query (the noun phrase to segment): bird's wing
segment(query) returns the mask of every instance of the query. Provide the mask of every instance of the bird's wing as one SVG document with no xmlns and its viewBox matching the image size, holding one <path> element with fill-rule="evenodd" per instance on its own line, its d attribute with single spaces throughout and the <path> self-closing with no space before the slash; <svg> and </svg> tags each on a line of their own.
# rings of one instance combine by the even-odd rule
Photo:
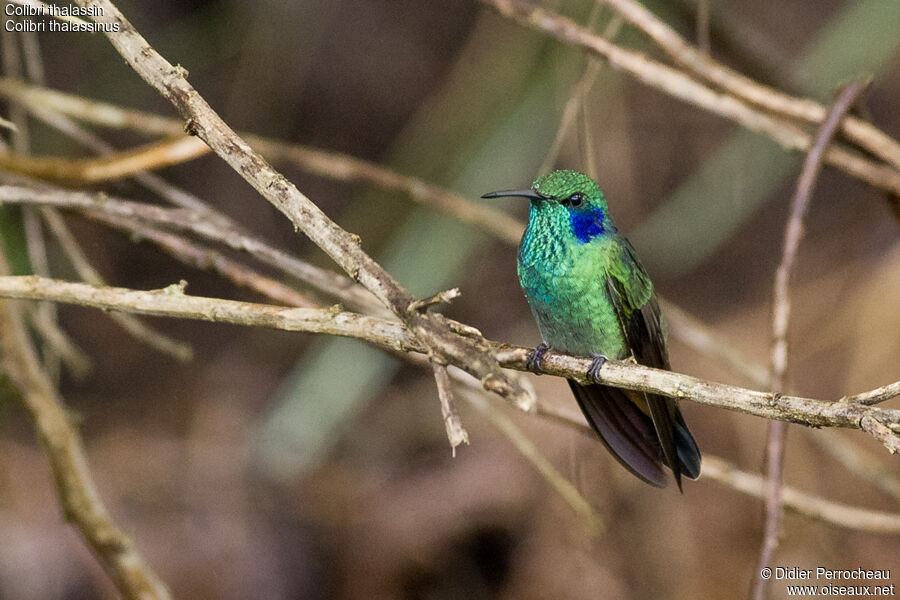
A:
<svg viewBox="0 0 900 600">
<path fill-rule="evenodd" d="M 618 245 L 619 253 L 618 259 L 612 261 L 607 282 L 607 291 L 617 310 L 620 324 L 628 346 L 638 363 L 655 368 L 666 369 L 670 368 L 659 307 L 654 292 L 653 286 L 645 270 L 636 257 L 634 249 L 626 238 L 622 237 Z"/>
<path fill-rule="evenodd" d="M 642 365 L 663 369 L 670 369 L 665 340 L 665 335 L 658 305 L 650 279 L 637 258 L 629 241 L 623 237 L 619 245 L 620 253 L 618 260 L 613 260 L 607 284 L 607 291 L 613 301 L 627 345 L 636 361 Z M 673 400 L 654 394 L 643 394 L 665 459 L 672 470 L 680 489 L 682 472 L 694 479 L 699 474 L 699 452 Z"/>
</svg>

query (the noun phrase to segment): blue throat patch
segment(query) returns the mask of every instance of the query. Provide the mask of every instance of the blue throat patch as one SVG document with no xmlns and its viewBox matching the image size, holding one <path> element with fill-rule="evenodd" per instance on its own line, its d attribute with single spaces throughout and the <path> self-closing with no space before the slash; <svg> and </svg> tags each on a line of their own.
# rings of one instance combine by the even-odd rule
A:
<svg viewBox="0 0 900 600">
<path fill-rule="evenodd" d="M 570 223 L 572 231 L 581 244 L 589 243 L 595 236 L 602 235 L 606 230 L 604 226 L 604 214 L 601 208 L 595 208 L 589 211 L 570 211 Z M 613 226 L 611 231 L 616 231 Z"/>
</svg>

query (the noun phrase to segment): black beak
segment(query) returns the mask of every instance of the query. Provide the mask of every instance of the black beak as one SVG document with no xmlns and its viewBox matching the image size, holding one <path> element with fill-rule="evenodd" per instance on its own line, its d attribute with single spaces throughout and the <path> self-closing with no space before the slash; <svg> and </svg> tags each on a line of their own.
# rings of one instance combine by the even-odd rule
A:
<svg viewBox="0 0 900 600">
<path fill-rule="evenodd" d="M 482 195 L 481 198 L 490 199 L 504 197 L 520 197 L 527 198 L 531 200 L 546 200 L 552 198 L 531 189 L 525 190 L 511 190 L 491 192 Z"/>
</svg>

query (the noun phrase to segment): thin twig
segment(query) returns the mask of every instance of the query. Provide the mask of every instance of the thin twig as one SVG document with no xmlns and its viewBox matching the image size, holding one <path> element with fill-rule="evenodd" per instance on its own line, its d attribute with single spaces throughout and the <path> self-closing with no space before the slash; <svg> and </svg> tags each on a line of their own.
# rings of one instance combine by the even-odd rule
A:
<svg viewBox="0 0 900 600">
<path fill-rule="evenodd" d="M 556 38 L 563 42 L 581 47 L 590 52 L 606 58 L 611 66 L 631 74 L 639 81 L 695 106 L 736 122 L 749 130 L 764 133 L 787 150 L 808 151 L 812 144 L 812 137 L 801 128 L 764 112 L 732 95 L 714 90 L 679 70 L 650 59 L 641 53 L 618 46 L 596 35 L 567 18 L 546 10 L 534 7 L 517 0 L 479 0 L 503 16 Z M 876 187 L 900 195 L 900 172 L 894 167 L 874 162 L 856 153 L 835 145 L 826 152 L 825 161 L 847 173 Z"/>
<path fill-rule="evenodd" d="M 182 262 L 199 269 L 214 270 L 237 285 L 254 291 L 277 303 L 290 306 L 311 308 L 321 306 L 318 302 L 280 282 L 260 274 L 210 248 L 189 241 L 181 237 L 146 225 L 139 221 L 98 214 L 98 219 L 114 227 L 130 232 L 140 239 L 145 239 L 159 246 L 165 251 Z"/>
<path fill-rule="evenodd" d="M 900 514 L 875 511 L 859 508 L 823 499 L 784 485 L 782 489 L 782 505 L 786 509 L 810 518 L 827 522 L 845 528 L 879 533 L 900 534 Z M 727 461 L 715 456 L 704 455 L 703 476 L 760 499 L 766 499 L 769 485 L 765 478 L 759 475 L 740 471 Z"/>
<path fill-rule="evenodd" d="M 315 174 L 346 182 L 367 182 L 389 190 L 401 192 L 416 201 L 451 215 L 464 222 L 506 241 L 517 243 L 521 236 L 521 228 L 518 222 L 507 214 L 488 205 L 473 202 L 457 194 L 412 176 L 404 175 L 364 160 L 341 153 L 322 150 L 245 133 L 246 142 L 269 160 L 278 163 L 288 163 Z M 181 121 L 142 111 L 138 111 L 45 88 L 30 86 L 14 80 L 0 79 L 0 95 L 15 100 L 40 118 L 39 107 L 102 126 L 136 131 L 146 135 L 171 137 L 183 134 L 184 125 Z"/>
<path fill-rule="evenodd" d="M 543 173 L 550 171 L 555 163 L 564 142 L 575 121 L 580 108 L 585 105 L 587 96 L 606 63 L 588 56 L 587 63 L 580 78 L 572 88 L 567 101 L 564 107 L 556 133 L 539 171 Z M 624 21 L 621 16 L 615 15 L 608 23 L 601 35 L 606 39 L 613 40 L 618 34 Z M 596 4 L 591 19 L 596 15 L 601 4 Z M 586 164 L 592 164 L 589 159 Z"/>
<path fill-rule="evenodd" d="M 416 201 L 435 208 L 496 237 L 518 244 L 521 233 L 518 223 L 506 213 L 480 203 L 473 202 L 459 195 L 408 175 L 403 175 L 367 161 L 340 153 L 284 142 L 247 133 L 243 135 L 251 146 L 272 162 L 292 164 L 317 175 L 348 182 L 363 181 L 405 194 Z M 0 79 L 0 94 L 16 101 L 39 118 L 49 110 L 91 123 L 119 129 L 128 129 L 150 135 L 175 136 L 183 135 L 184 126 L 180 121 L 141 111 L 133 110 L 7 79 Z M 89 166 L 96 173 L 108 173 L 120 177 L 132 175 L 143 165 L 150 165 L 169 146 L 183 143 L 175 139 L 143 147 L 154 156 L 142 158 L 132 150 L 107 160 L 85 162 L 59 158 L 45 159 L 43 163 L 11 157 L 4 164 L 20 173 L 59 179 L 77 180 Z M 189 146 L 183 160 L 190 160 L 201 155 L 198 147 Z M 194 203 L 187 207 L 200 210 Z M 175 202 L 180 206 L 187 206 L 181 202 Z M 5 159 L 0 154 L 0 164 Z"/>
<path fill-rule="evenodd" d="M 186 214 L 168 213 L 165 219 L 154 219 L 152 215 L 143 217 L 147 220 L 183 229 L 185 223 L 194 224 L 197 234 L 249 253 L 262 262 L 271 266 L 354 308 L 360 308 L 373 314 L 383 314 L 385 310 L 368 291 L 344 276 L 319 268 L 271 246 L 266 242 L 247 233 L 230 218 L 214 209 L 192 194 L 172 186 L 152 173 L 140 172 L 133 175 L 138 182 L 175 205 L 191 210 L 190 217 L 186 219 Z M 65 108 L 74 108 L 76 116 L 81 108 L 91 114 L 113 116 L 113 122 L 122 117 L 122 108 L 94 102 L 9 80 L 0 80 L 0 89 L 7 85 L 13 90 L 9 97 L 21 104 L 37 118 L 68 135 L 88 148 L 102 155 L 113 154 L 114 148 L 67 118 Z M 196 256 L 196 252 L 155 230 L 155 234 L 144 236 L 162 245 L 172 254 L 202 268 L 211 266 L 240 285 L 248 285 L 260 291 L 259 280 L 252 282 L 248 275 L 232 268 L 220 255 L 211 256 L 202 266 L 192 256 Z M 134 124 L 142 123 L 149 124 L 153 134 L 159 134 L 161 125 L 166 136 L 180 134 L 182 128 L 179 121 L 142 113 L 129 114 L 124 120 Z M 262 285 L 282 296 L 275 300 L 292 305 L 300 305 L 297 295 L 266 283 Z M 132 230 L 139 226 L 131 219 L 113 219 L 95 212 L 88 215 L 119 227 L 130 224 Z M 116 201 L 97 193 L 94 197 L 100 205 Z M 54 189 L 46 184 L 38 187 L 44 191 Z M 129 218 L 128 209 L 116 213 Z M 454 196 L 448 192 L 439 191 L 439 196 Z M 378 170 L 377 166 L 366 163 L 367 168 Z M 388 180 L 398 179 L 392 173 L 388 173 Z M 45 91 L 51 102 L 43 102 Z M 278 142 L 268 142 L 276 148 L 280 147 Z M 24 89 L 26 96 L 15 93 Z M 180 246 L 182 253 L 174 249 Z M 491 208 L 486 217 L 491 217 Z"/>
<path fill-rule="evenodd" d="M 104 35 L 134 70 L 178 109 L 185 121 L 185 130 L 201 138 L 228 164 L 292 222 L 295 228 L 305 234 L 355 280 L 371 291 L 379 300 L 404 322 L 439 360 L 462 368 L 479 379 L 487 389 L 519 403 L 533 403 L 533 398 L 517 383 L 507 378 L 487 348 L 480 347 L 470 338 L 458 334 L 449 327 L 446 319 L 438 314 L 411 312 L 407 309 L 414 300 L 385 269 L 361 249 L 359 237 L 343 230 L 281 174 L 276 171 L 224 122 L 188 82 L 186 69 L 172 65 L 154 50 L 110 0 L 77 0 L 80 6 L 92 5 L 102 9 L 103 15 L 90 17 L 94 22 L 111 25 Z"/>
<path fill-rule="evenodd" d="M 859 403 L 866 405 L 874 405 L 895 397 L 900 396 L 900 381 L 898 381 L 870 391 L 862 394 L 858 394 L 844 397 L 842 401 Z"/>
<path fill-rule="evenodd" d="M 18 45 L 14 36 L 6 34 L 0 36 L 0 57 L 3 73 L 16 78 L 21 72 L 21 56 Z M 12 130 L 12 146 L 15 151 L 21 153 L 26 152 L 29 146 L 27 122 L 27 116 L 24 106 L 10 105 L 9 110 L 9 120 L 14 126 Z"/>
<path fill-rule="evenodd" d="M 39 214 L 48 225 L 75 269 L 86 282 L 103 285 L 103 280 L 87 259 L 79 244 L 55 209 L 48 207 L 43 207 Z M 111 318 L 132 336 L 153 348 L 182 361 L 190 360 L 193 354 L 190 347 L 148 327 L 132 315 L 124 314 L 114 314 Z M 33 270 L 36 274 L 49 276 L 44 239 L 38 216 L 34 211 L 28 210 L 25 215 L 25 221 L 29 254 Z M 44 80 L 43 63 L 40 56 L 38 43 L 34 35 L 23 37 L 23 53 L 29 79 L 43 86 Z M 55 306 L 49 305 L 40 308 L 47 313 L 42 320 L 45 326 L 55 321 Z M 47 360 L 49 365 L 56 364 L 51 353 Z M 60 125 L 68 125 L 70 129 L 78 126 L 64 122 Z M 58 117 L 55 121 L 68 121 L 63 117 Z M 23 155 L 25 160 L 32 160 L 31 156 Z M 32 40 L 32 44 L 27 44 L 26 40 Z M 62 335 L 53 336 L 58 340 Z"/>
<path fill-rule="evenodd" d="M 233 228 L 220 219 L 214 220 L 207 219 L 203 213 L 187 209 L 168 209 L 157 206 L 123 200 L 103 194 L 72 191 L 46 185 L 38 187 L 27 187 L 20 185 L 0 185 L 0 204 L 7 202 L 18 202 L 85 210 L 88 216 L 111 222 L 109 217 L 131 221 L 138 220 L 160 226 L 192 232 L 208 240 L 221 243 L 236 250 L 246 252 L 258 260 L 283 272 L 309 285 L 314 289 L 337 299 L 351 307 L 363 309 L 367 312 L 385 314 L 385 310 L 369 292 L 345 276 L 314 266 L 268 244 L 262 240 Z"/>
<path fill-rule="evenodd" d="M 121 327 L 136 339 L 154 349 L 183 362 L 191 360 L 194 352 L 190 346 L 156 330 L 148 326 L 133 316 L 126 314 L 114 313 L 109 316 Z M 42 214 L 43 218 L 58 241 L 81 279 L 95 285 L 105 285 L 103 278 L 90 263 L 77 241 L 66 226 L 61 216 L 55 210 L 45 209 Z"/>
<path fill-rule="evenodd" d="M 768 370 L 760 364 L 750 361 L 736 348 L 714 331 L 669 302 L 659 299 L 670 334 L 703 355 L 722 359 L 738 373 L 742 374 L 753 384 L 761 388 L 770 387 L 770 376 Z M 813 430 L 805 430 L 811 438 L 851 473 L 868 481 L 900 500 L 900 481 L 887 468 L 878 464 L 878 460 L 864 452 L 855 443 L 838 435 L 824 436 Z M 842 398 L 841 401 L 859 401 L 864 404 L 872 405 L 900 395 L 900 381 L 862 395 Z"/>
<path fill-rule="evenodd" d="M 332 309 L 293 308 L 187 295 L 177 284 L 160 290 L 144 291 L 47 279 L 35 276 L 17 276 L 13 277 L 0 277 L 0 297 L 50 300 L 109 310 L 125 311 L 157 316 L 174 317 L 286 330 L 328 334 L 362 339 L 393 350 L 424 352 L 426 348 L 398 321 L 366 316 Z"/>
<path fill-rule="evenodd" d="M 832 140 L 843 118 L 867 85 L 866 80 L 857 80 L 844 88 L 838 95 L 826 117 L 805 160 L 791 204 L 791 212 L 785 231 L 782 258 L 775 275 L 774 292 L 772 360 L 771 388 L 777 396 L 784 389 L 788 357 L 787 337 L 790 313 L 789 283 L 805 227 L 805 218 L 822 164 L 825 151 Z M 783 473 L 786 438 L 786 423 L 772 421 L 769 426 L 766 454 L 767 475 L 769 487 L 767 491 L 764 533 L 757 572 L 770 565 L 778 545 L 781 526 Z M 769 579 L 756 576 L 752 596 L 757 600 L 762 600 L 765 596 Z M 869 433 L 878 437 L 886 434 L 875 425 L 880 423 L 873 419 Z"/>
<path fill-rule="evenodd" d="M 111 310 L 131 310 L 163 316 L 175 316 L 346 336 L 365 340 L 399 352 L 413 351 L 424 352 L 414 337 L 398 322 L 324 309 L 292 309 L 186 296 L 179 285 L 155 292 L 142 292 L 42 280 L 34 277 L 0 278 L 0 296 L 43 298 L 76 303 Z M 767 417 L 798 419 L 797 412 L 807 412 L 804 422 L 854 427 L 854 423 L 872 418 L 884 419 L 900 431 L 900 411 L 880 411 L 861 415 L 855 411 L 865 408 L 857 404 L 829 403 L 800 398 L 782 397 L 780 401 L 793 414 L 771 414 L 766 394 L 697 380 L 686 376 L 650 369 L 629 363 L 610 362 L 604 374 L 621 386 L 624 370 L 629 387 L 660 393 L 680 393 L 682 399 L 695 399 L 713 405 Z M 548 373 L 582 379 L 591 359 L 579 359 L 550 352 L 547 356 L 546 369 Z M 496 345 L 498 358 L 506 366 L 525 370 L 530 349 Z M 540 404 L 537 414 L 586 430 L 583 419 L 573 411 L 563 412 Z M 860 527 L 838 510 L 834 523 L 847 527 Z M 849 414 L 823 414 L 840 405 L 853 407 Z M 831 521 L 830 512 L 802 511 L 818 518 Z M 701 389 L 709 392 L 709 397 L 700 396 Z M 657 375 L 665 382 L 654 381 Z M 740 491 L 751 493 L 740 487 L 736 487 Z M 877 515 L 871 523 L 879 522 Z M 811 413 L 820 413 L 811 419 Z"/>
<path fill-rule="evenodd" d="M 840 527 L 857 530 L 891 534 L 900 534 L 900 514 L 876 511 L 834 502 L 796 489 L 785 485 L 782 490 L 782 498 L 784 508 L 804 517 L 821 521 Z M 703 459 L 703 480 L 711 480 L 739 492 L 761 500 L 765 500 L 767 485 L 765 478 L 760 475 L 740 470 L 727 460 L 705 453 Z M 568 406 L 557 406 L 539 402 L 537 414 L 572 429 L 594 438 L 596 434 L 586 422 L 580 412 Z"/>
<path fill-rule="evenodd" d="M 463 443 L 469 444 L 468 433 L 462 424 L 455 406 L 451 385 L 446 366 L 432 361 L 432 366 L 438 392 L 444 424 L 453 455 L 455 458 L 457 446 Z"/>
<path fill-rule="evenodd" d="M 545 479 L 584 520 L 588 524 L 590 533 L 599 534 L 603 527 L 603 520 L 590 504 L 578 491 L 547 459 L 544 455 L 498 407 L 494 406 L 486 399 L 482 393 L 475 393 L 471 390 L 466 390 L 461 394 L 474 406 L 496 427 L 537 470 Z"/>
<path fill-rule="evenodd" d="M 50 276 L 45 238 L 37 210 L 27 206 L 23 211 L 22 220 L 25 236 L 25 248 L 31 272 L 44 276 Z M 2 36 L 3 60 L 3 71 L 6 76 L 18 78 L 23 76 L 23 64 L 31 79 L 35 71 L 40 71 L 40 57 L 35 55 L 36 46 L 24 47 L 20 50 L 18 40 L 24 40 L 24 36 L 11 34 L 6 31 Z M 30 128 L 24 107 L 12 107 L 12 116 L 17 125 L 16 131 L 12 137 L 12 148 L 21 155 L 28 155 L 30 151 Z M 65 336 L 55 324 L 56 318 L 56 307 L 51 303 L 45 303 L 34 309 L 42 313 L 41 321 L 49 336 L 58 339 Z M 56 352 L 56 345 L 48 341 L 42 349 L 45 370 L 52 381 L 58 381 L 60 358 Z M 49 331 L 54 327 L 58 330 L 55 334 Z"/>
<path fill-rule="evenodd" d="M 346 181 L 360 181 L 408 193 L 415 199 L 452 215 L 472 212 L 467 204 L 458 209 L 448 209 L 455 203 L 468 201 L 449 191 L 369 162 L 349 156 L 291 144 L 248 134 L 247 138 L 270 159 L 290 161 L 317 174 Z M 178 120 L 35 86 L 0 78 L 0 94 L 20 103 L 39 118 L 49 119 L 49 114 L 61 113 L 106 127 L 131 130 L 151 135 L 169 136 L 179 132 L 183 127 Z M 267 246 L 264 241 L 231 235 L 225 227 L 205 232 L 192 225 L 191 229 L 197 234 L 247 251 L 260 260 L 312 286 L 319 291 L 336 297 L 349 306 L 372 312 L 379 308 L 369 293 L 351 294 L 357 287 L 347 278 L 315 267 Z M 701 353 L 719 357 L 760 387 L 768 386 L 769 377 L 765 367 L 751 363 L 739 352 L 696 319 L 670 302 L 662 301 L 671 327 L 671 333 Z M 504 242 L 514 245 L 518 243 L 525 224 L 489 206 L 479 206 L 487 222 L 504 224 L 495 230 L 484 229 Z M 173 212 L 159 219 L 136 210 L 133 216 L 177 228 L 177 222 L 192 224 L 197 220 Z M 847 399 L 866 403 L 876 403 L 900 395 L 899 391 L 887 386 L 872 391 L 872 397 Z M 94 194 L 92 202 L 103 207 L 107 201 L 113 214 L 127 214 L 127 210 L 119 211 L 115 199 L 102 194 Z M 79 207 L 91 203 L 70 195 L 63 200 L 46 202 L 62 207 Z M 41 193 L 34 191 L 22 196 L 21 201 L 43 202 Z M 17 201 L 9 189 L 4 195 L 0 190 L 0 200 Z M 82 131 L 79 141 L 86 142 Z M 55 122 L 53 126 L 60 128 L 62 124 Z"/>
<path fill-rule="evenodd" d="M 696 32 L 697 44 L 701 52 L 708 56 L 711 54 L 710 26 L 711 15 L 710 4 L 710 0 L 698 0 L 697 6 L 696 25 Z"/>
<path fill-rule="evenodd" d="M 753 383 L 761 387 L 768 387 L 768 377 L 765 368 L 749 361 L 737 350 L 697 320 L 670 303 L 663 302 L 671 333 L 701 353 L 722 358 L 740 373 L 744 374 Z M 186 218 L 175 210 L 159 220 L 151 214 L 142 214 L 143 205 L 137 205 L 133 214 L 129 208 L 117 206 L 118 200 L 99 194 L 58 198 L 45 190 L 29 190 L 20 194 L 14 188 L 0 189 L 0 200 L 21 196 L 20 201 L 46 202 L 64 207 L 70 204 L 74 206 L 93 205 L 108 210 L 111 214 L 99 212 L 86 213 L 105 222 L 131 230 L 141 227 L 133 220 L 117 219 L 110 214 L 138 216 L 146 220 L 175 227 L 206 221 L 193 217 Z M 301 270 L 293 269 L 295 259 L 289 255 L 265 254 L 261 258 L 273 266 L 302 280 L 311 276 L 313 287 L 339 298 L 351 307 L 358 307 L 370 312 L 378 310 L 379 304 L 372 304 L 373 297 L 367 292 L 346 297 L 361 288 L 346 278 L 300 263 Z M 179 242 L 177 237 L 169 236 L 169 243 L 160 242 L 162 233 L 155 229 L 156 234 L 147 234 L 147 238 L 161 245 L 178 258 L 201 268 L 207 268 L 211 265 L 240 285 L 244 285 L 226 270 L 219 269 L 222 259 L 213 253 L 208 260 L 198 260 L 196 251 L 183 251 L 184 242 Z M 237 237 L 225 233 L 225 229 L 219 228 L 218 233 L 208 237 L 251 252 L 258 246 L 265 248 L 264 242 L 252 243 L 242 240 L 239 233 Z M 872 391 L 871 398 L 875 403 L 899 395 L 891 386 Z M 121 109 L 104 104 L 101 114 L 108 114 L 117 119 L 122 118 Z M 290 305 L 300 305 L 283 296 L 279 298 L 268 293 L 277 302 Z M 323 161 L 323 167 L 327 172 L 340 173 L 340 168 L 326 167 Z M 266 295 L 266 287 L 246 284 Z M 369 164 L 366 169 L 384 170 L 384 168 Z M 513 243 L 517 240 L 507 236 L 502 240 Z M 385 170 L 389 177 L 404 178 Z M 66 194 L 80 194 L 76 192 L 57 190 Z M 150 211 L 166 209 L 151 206 Z M 98 107 L 91 103 L 91 110 L 98 111 Z M 41 104 L 30 103 L 32 109 Z M 525 224 L 516 224 L 520 231 Z M 182 251 L 172 249 L 182 246 Z"/>
<path fill-rule="evenodd" d="M 36 118 L 63 133 L 83 146 L 100 155 L 107 155 L 116 152 L 115 148 L 97 136 L 85 129 L 61 112 L 45 107 L 40 102 L 22 102 L 23 106 Z M 150 172 L 139 172 L 132 175 L 135 181 L 147 189 L 152 191 L 171 204 L 193 210 L 207 215 L 210 220 L 224 223 L 224 217 L 194 195 L 182 189 L 168 183 L 160 177 Z"/>
<path fill-rule="evenodd" d="M 58 323 L 50 318 L 45 311 L 33 310 L 28 312 L 28 320 L 35 330 L 42 338 L 45 343 L 51 346 L 62 361 L 76 378 L 80 378 L 86 375 L 91 369 L 91 361 L 87 354 L 76 345 L 60 328 Z"/>
<path fill-rule="evenodd" d="M 331 157 L 327 153 L 323 153 L 324 174 L 328 174 L 330 176 L 341 173 L 341 168 L 334 169 L 328 162 Z M 519 229 L 515 231 L 510 228 L 511 234 L 507 237 L 514 241 L 518 238 L 518 231 L 521 231 L 521 226 L 516 224 L 513 229 L 517 228 Z M 354 173 L 353 177 L 365 172 L 366 171 L 359 171 Z M 176 129 L 181 127 L 176 122 Z M 351 161 L 355 161 L 357 160 L 347 157 Z M 172 120 L 166 120 L 168 125 Z M 375 166 L 365 163 L 363 163 L 367 166 Z M 366 175 L 361 175 L 364 180 Z M 388 175 L 392 175 L 389 171 Z"/>
<path fill-rule="evenodd" d="M 873 415 L 885 422 L 892 431 L 900 432 L 900 409 L 881 409 L 875 413 L 858 412 L 858 408 L 870 408 L 855 403 L 815 400 L 796 396 L 784 395 L 776 397 L 767 392 L 753 391 L 729 385 L 716 383 L 681 374 L 671 378 L 663 371 L 619 361 L 609 361 L 599 375 L 603 383 L 617 387 L 659 394 L 681 400 L 687 400 L 766 418 L 813 426 L 838 426 L 858 429 L 860 419 L 867 414 Z M 548 351 L 542 364 L 542 371 L 547 374 L 561 376 L 586 384 L 591 382 L 586 375 L 592 360 Z M 531 349 L 502 346 L 495 353 L 503 367 L 526 371 Z M 887 443 L 889 451 L 897 451 Z M 895 436 L 896 442 L 900 442 L 900 437 Z"/>
<path fill-rule="evenodd" d="M 758 82 L 714 60 L 692 46 L 672 28 L 635 0 L 603 0 L 611 7 L 644 32 L 674 59 L 677 63 L 690 72 L 722 88 L 737 97 L 774 113 L 812 123 L 820 124 L 824 122 L 827 112 L 826 107 L 811 99 L 794 97 Z M 842 133 L 862 148 L 895 167 L 900 169 L 900 144 L 871 124 L 853 116 L 847 116 L 840 125 Z M 697 7 L 699 11 L 706 0 Z"/>
<path fill-rule="evenodd" d="M 23 394 L 23 403 L 32 419 L 38 436 L 50 461 L 60 500 L 67 518 L 74 523 L 111 577 L 123 597 L 136 600 L 167 600 L 170 596 L 164 585 L 139 553 L 131 538 L 120 529 L 111 518 L 96 488 L 89 470 L 84 449 L 77 431 L 72 425 L 50 380 L 42 370 L 29 340 L 19 310 L 13 302 L 1 301 L 0 306 L 0 343 L 3 368 Z M 6 275 L 9 271 L 0 243 L 0 274 Z"/>
<path fill-rule="evenodd" d="M 209 147 L 198 139 L 181 135 L 176 138 L 155 142 L 97 158 L 74 159 L 59 157 L 33 156 L 22 154 L 0 154 L 0 168 L 12 172 L 51 181 L 84 184 L 89 184 L 119 179 L 146 171 L 184 163 L 209 153 Z"/>
</svg>

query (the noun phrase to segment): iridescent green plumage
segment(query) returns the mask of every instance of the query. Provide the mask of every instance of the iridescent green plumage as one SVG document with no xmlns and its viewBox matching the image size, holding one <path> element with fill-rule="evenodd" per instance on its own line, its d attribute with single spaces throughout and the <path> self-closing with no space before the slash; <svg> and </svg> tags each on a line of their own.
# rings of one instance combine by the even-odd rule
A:
<svg viewBox="0 0 900 600">
<path fill-rule="evenodd" d="M 518 276 L 545 343 L 550 348 L 582 356 L 601 355 L 613 359 L 633 358 L 640 364 L 668 370 L 669 366 L 664 334 L 653 286 L 628 240 L 617 231 L 600 188 L 590 177 L 576 171 L 557 171 L 537 179 L 531 190 L 493 193 L 486 197 L 516 195 L 531 198 L 529 221 L 518 252 Z M 680 487 L 682 474 L 695 479 L 700 471 L 700 453 L 674 401 L 663 397 L 596 384 L 586 386 L 569 382 L 585 416 L 617 459 L 636 475 L 651 484 L 662 487 L 667 483 L 661 465 L 670 466 Z"/>
</svg>

